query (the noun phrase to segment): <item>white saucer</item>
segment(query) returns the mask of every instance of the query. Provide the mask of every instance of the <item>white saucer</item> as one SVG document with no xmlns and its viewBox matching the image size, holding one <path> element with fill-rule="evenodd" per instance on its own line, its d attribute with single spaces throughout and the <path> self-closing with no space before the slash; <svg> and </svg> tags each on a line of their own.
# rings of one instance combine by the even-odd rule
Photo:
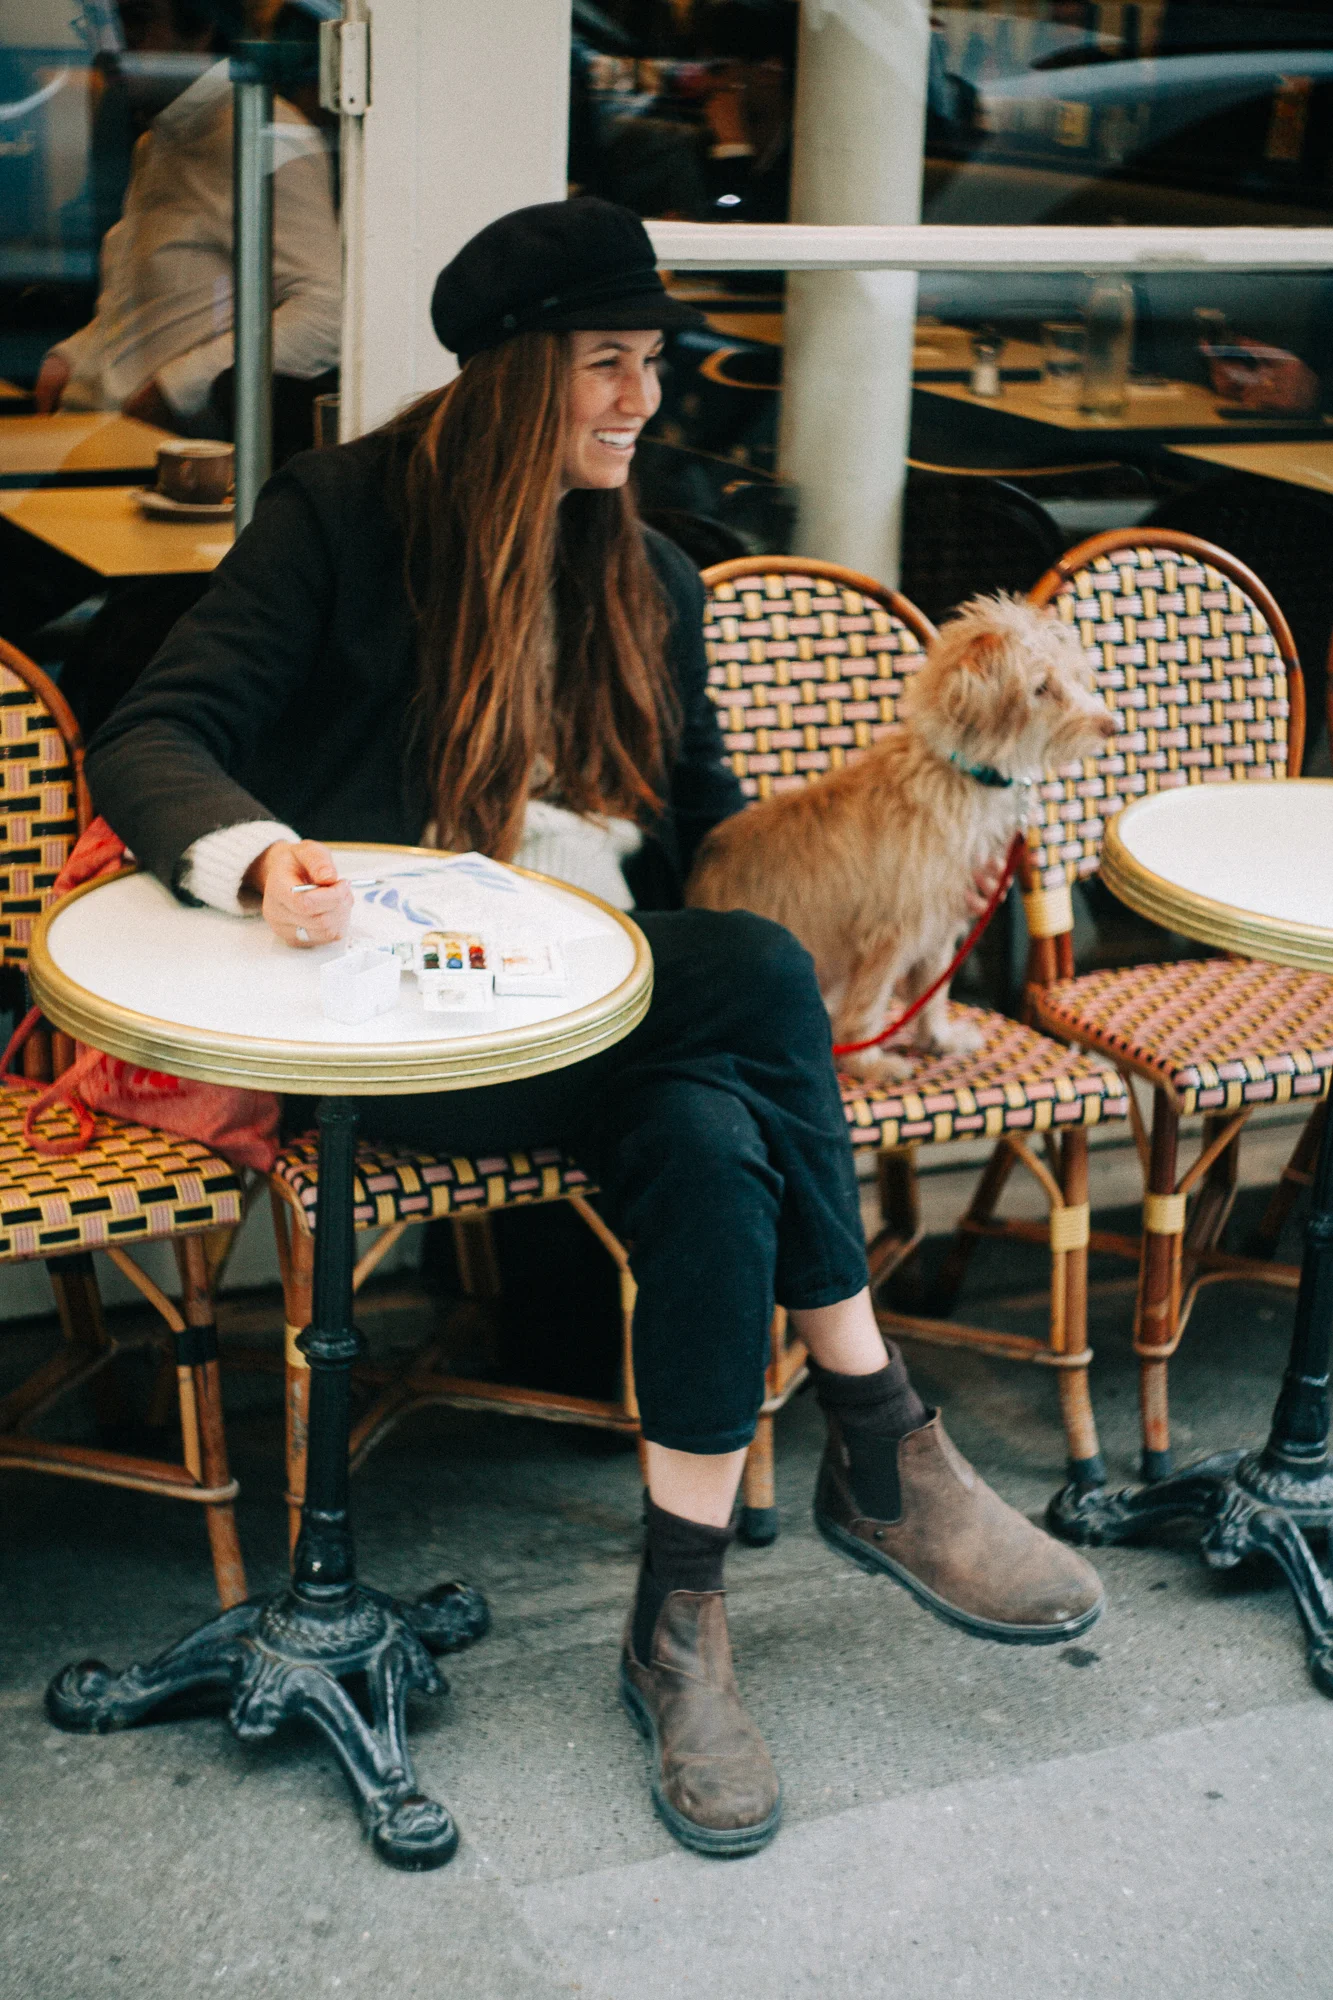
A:
<svg viewBox="0 0 1333 2000">
<path fill-rule="evenodd" d="M 220 502 L 189 503 L 177 501 L 155 488 L 145 487 L 136 491 L 136 498 L 143 511 L 150 514 L 185 519 L 220 519 L 230 516 L 234 510 L 234 502 L 230 499 Z"/>
</svg>

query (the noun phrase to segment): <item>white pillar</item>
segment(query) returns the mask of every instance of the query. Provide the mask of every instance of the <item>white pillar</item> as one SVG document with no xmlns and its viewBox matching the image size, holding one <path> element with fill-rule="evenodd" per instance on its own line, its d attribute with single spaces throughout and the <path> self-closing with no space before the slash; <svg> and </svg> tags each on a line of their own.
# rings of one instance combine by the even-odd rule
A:
<svg viewBox="0 0 1333 2000">
<path fill-rule="evenodd" d="M 917 283 L 915 274 L 838 272 L 789 275 L 786 308 L 780 462 L 783 474 L 800 487 L 798 552 L 839 561 L 894 585 L 899 575 L 901 508 L 910 413 L 912 353 Z M 928 0 L 803 0 L 798 61 L 791 216 L 792 222 L 890 224 L 919 222 L 929 38 Z"/>
<path fill-rule="evenodd" d="M 453 360 L 436 341 L 429 322 L 430 294 L 438 271 L 471 235 L 493 218 L 518 206 L 565 197 L 571 19 L 569 0 L 371 0 L 360 0 L 355 12 L 371 22 L 371 102 L 363 121 L 344 120 L 344 307 L 341 428 L 344 438 L 359 435 L 455 373 Z"/>
</svg>

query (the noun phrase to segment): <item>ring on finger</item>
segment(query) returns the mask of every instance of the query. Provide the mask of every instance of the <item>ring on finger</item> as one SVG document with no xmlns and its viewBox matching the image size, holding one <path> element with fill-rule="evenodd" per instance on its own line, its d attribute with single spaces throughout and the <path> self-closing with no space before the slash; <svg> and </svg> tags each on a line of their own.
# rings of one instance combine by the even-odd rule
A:
<svg viewBox="0 0 1333 2000">
<path fill-rule="evenodd" d="M 297 925 L 295 931 L 296 939 L 303 945 L 309 945 L 310 939 L 308 930 L 303 925 Z"/>
</svg>

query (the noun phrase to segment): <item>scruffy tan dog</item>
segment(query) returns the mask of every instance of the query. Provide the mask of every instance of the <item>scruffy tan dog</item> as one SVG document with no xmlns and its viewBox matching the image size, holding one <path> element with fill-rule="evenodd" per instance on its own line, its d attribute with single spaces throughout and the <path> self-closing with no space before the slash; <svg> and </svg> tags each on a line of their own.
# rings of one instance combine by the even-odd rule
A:
<svg viewBox="0 0 1333 2000">
<path fill-rule="evenodd" d="M 776 920 L 793 932 L 813 956 L 836 1043 L 860 1042 L 880 1030 L 943 973 L 972 920 L 968 905 L 976 872 L 1001 859 L 1026 815 L 1031 785 L 1045 768 L 1062 766 L 1100 751 L 1117 726 L 1093 686 L 1090 664 L 1075 633 L 1051 613 L 1002 595 L 974 598 L 942 629 L 904 694 L 904 725 L 843 769 L 751 807 L 717 826 L 704 842 L 685 894 L 688 904 L 718 910 L 742 908 Z M 944 987 L 903 1032 L 904 1046 L 936 1054 L 969 1052 L 981 1041 L 971 1024 L 950 1019 Z M 900 1080 L 912 1072 L 911 1058 L 879 1047 L 842 1059 L 842 1067 L 868 1081 Z"/>
</svg>

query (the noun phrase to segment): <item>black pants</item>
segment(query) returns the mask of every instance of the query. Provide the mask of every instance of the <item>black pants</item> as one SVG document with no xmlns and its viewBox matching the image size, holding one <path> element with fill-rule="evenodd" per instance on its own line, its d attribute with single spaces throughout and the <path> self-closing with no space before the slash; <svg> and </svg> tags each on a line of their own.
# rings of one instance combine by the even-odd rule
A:
<svg viewBox="0 0 1333 2000">
<path fill-rule="evenodd" d="M 549 1143 L 568 1147 L 598 1180 L 611 1224 L 629 1247 L 638 1293 L 633 1334 L 636 1384 L 645 1438 L 669 1447 L 700 1453 L 728 1453 L 751 1441 L 761 1400 L 773 1305 L 812 1309 L 860 1292 L 868 1276 L 852 1155 L 831 1055 L 829 1026 L 809 955 L 783 928 L 748 914 L 689 911 L 637 916 L 654 954 L 655 984 L 649 1014 L 624 1042 L 585 1063 L 519 1083 L 441 1096 L 362 1100 L 365 1134 L 447 1152 L 486 1153 Z"/>
</svg>

